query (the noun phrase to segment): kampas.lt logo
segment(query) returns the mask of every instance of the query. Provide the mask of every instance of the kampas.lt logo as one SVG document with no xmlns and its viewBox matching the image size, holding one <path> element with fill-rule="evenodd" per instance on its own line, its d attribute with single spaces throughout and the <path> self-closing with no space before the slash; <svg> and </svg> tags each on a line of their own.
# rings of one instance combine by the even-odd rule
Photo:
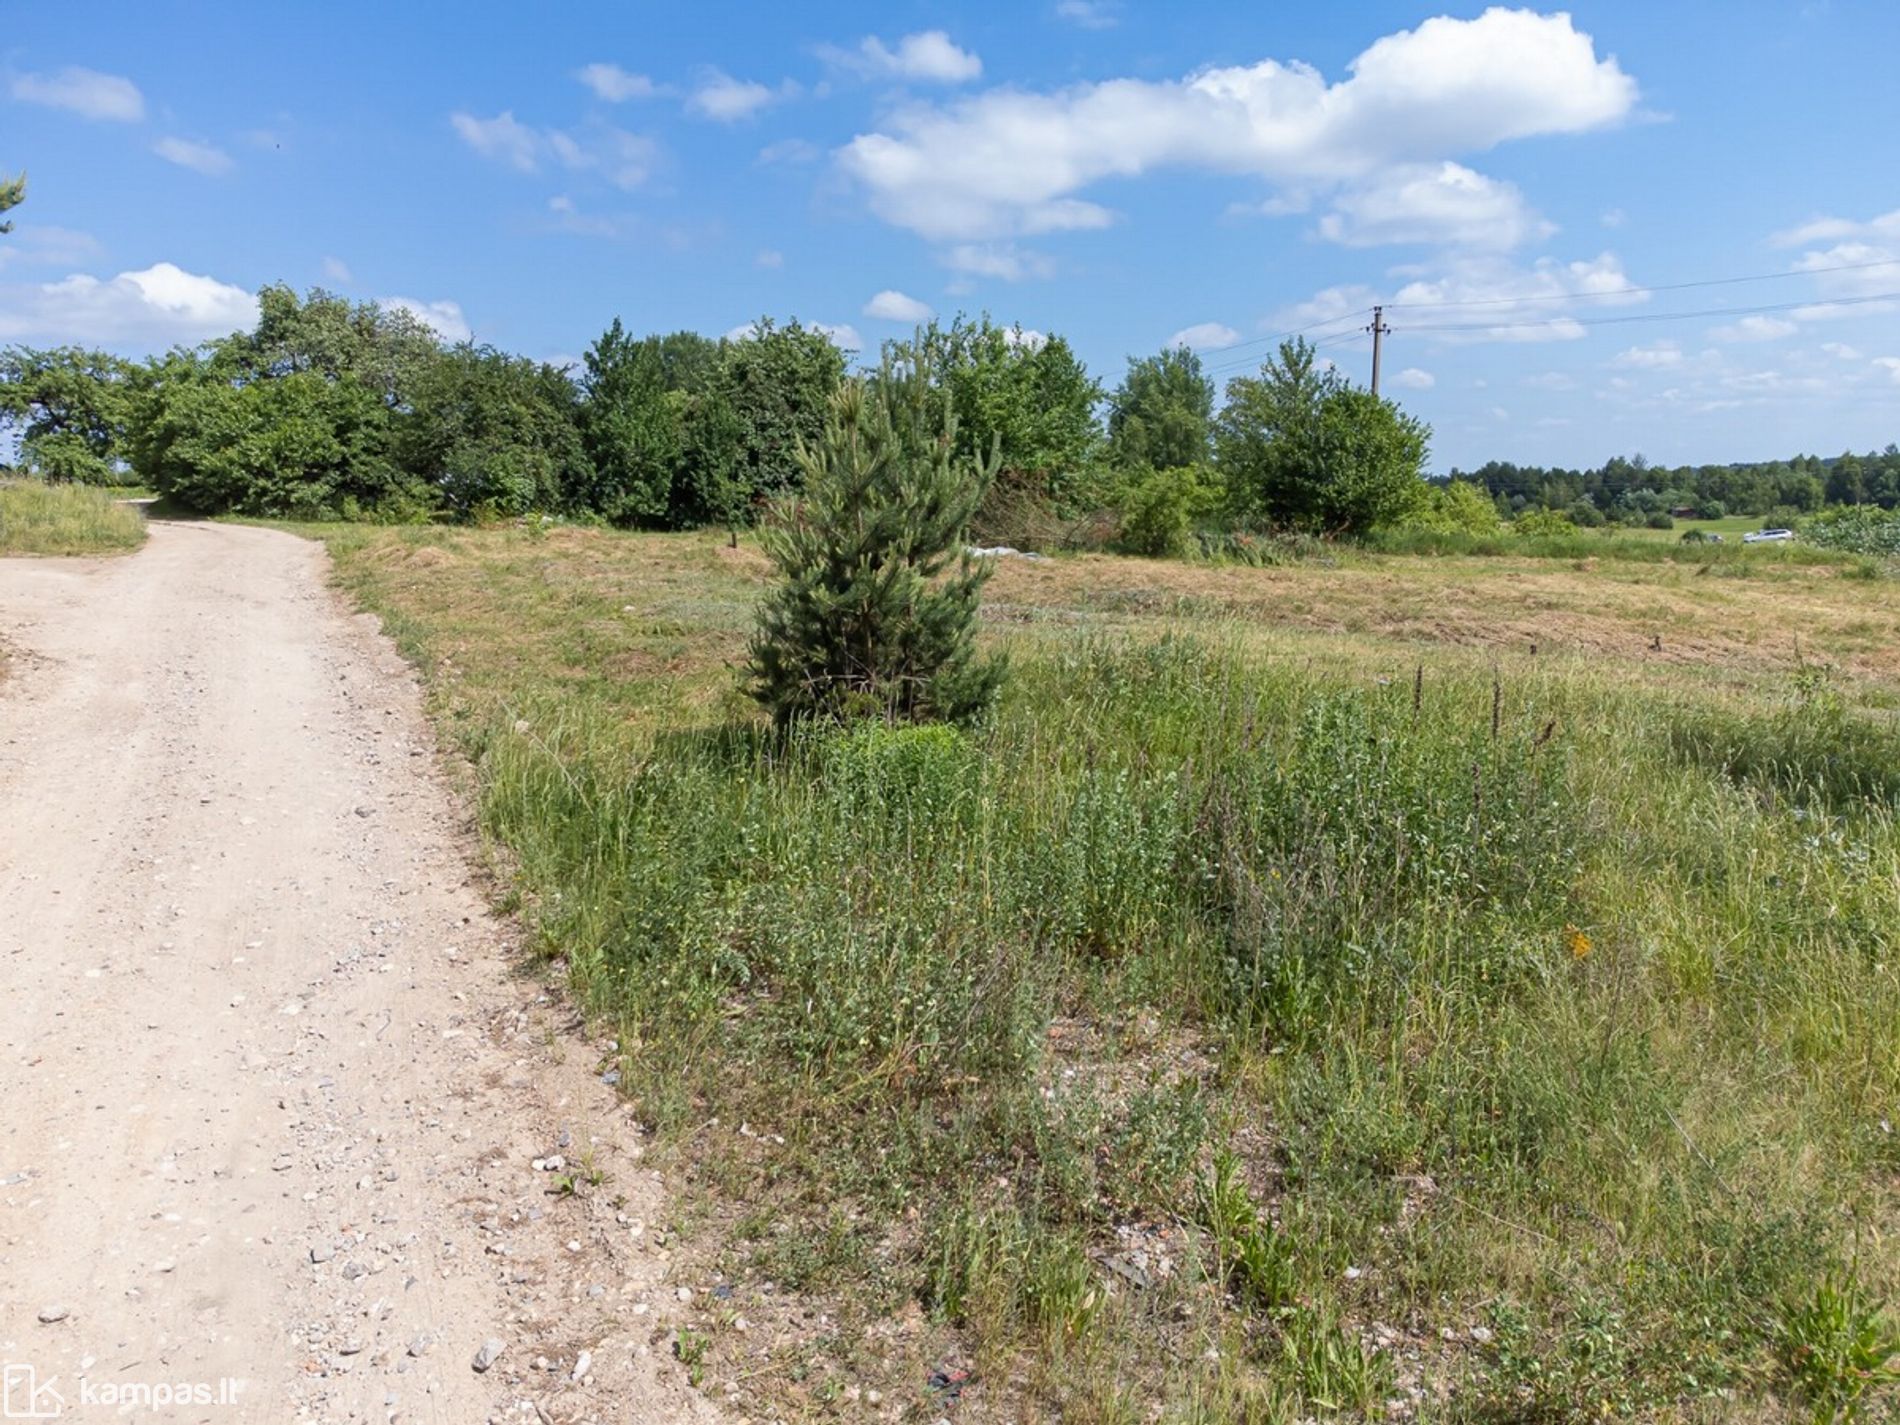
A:
<svg viewBox="0 0 1900 1425">
<path fill-rule="evenodd" d="M 41 1420 L 56 1419 L 62 1414 L 65 1403 L 63 1397 L 55 1388 L 56 1376 L 40 1383 L 34 1365 L 6 1363 L 0 1381 L 0 1412 L 7 1420 Z"/>
</svg>

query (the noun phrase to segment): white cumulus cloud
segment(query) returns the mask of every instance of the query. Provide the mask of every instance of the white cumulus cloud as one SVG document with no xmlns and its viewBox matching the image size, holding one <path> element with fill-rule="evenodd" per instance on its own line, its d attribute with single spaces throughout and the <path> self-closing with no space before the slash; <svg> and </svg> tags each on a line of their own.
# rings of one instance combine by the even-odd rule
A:
<svg viewBox="0 0 1900 1425">
<path fill-rule="evenodd" d="M 351 284 L 354 280 L 350 268 L 340 259 L 333 256 L 326 256 L 322 259 L 321 268 L 324 279 L 343 285 Z"/>
<path fill-rule="evenodd" d="M 1317 226 L 1320 237 L 1350 247 L 1413 243 L 1505 250 L 1551 235 L 1555 228 L 1532 211 L 1515 185 L 1488 177 L 1456 163 L 1447 161 L 1438 164 L 1399 165 L 1339 193 Z"/>
<path fill-rule="evenodd" d="M 450 117 L 450 122 L 463 141 L 478 154 L 525 172 L 533 172 L 539 167 L 540 137 L 534 129 L 519 122 L 510 111 L 505 110 L 490 119 L 482 119 L 465 112 L 455 112 Z"/>
<path fill-rule="evenodd" d="M 1119 21 L 1115 6 L 1108 0 L 1058 0 L 1054 12 L 1057 17 L 1080 28 L 1095 30 L 1113 28 Z"/>
<path fill-rule="evenodd" d="M 1799 329 L 1796 322 L 1772 316 L 1756 314 L 1743 317 L 1736 322 L 1712 329 L 1708 335 L 1715 340 L 1727 342 L 1746 342 L 1772 340 L 1791 335 Z"/>
<path fill-rule="evenodd" d="M 827 337 L 841 350 L 847 352 L 857 352 L 864 348 L 863 339 L 854 327 L 847 323 L 835 324 L 820 322 L 811 322 L 809 326 Z"/>
<path fill-rule="evenodd" d="M 989 277 L 1011 282 L 1032 278 L 1047 278 L 1055 273 L 1055 264 L 1047 255 L 1009 243 L 956 244 L 939 255 L 939 260 L 951 270 L 976 277 Z"/>
<path fill-rule="evenodd" d="M 1640 369 L 1662 369 L 1678 367 L 1684 362 L 1684 354 L 1676 340 L 1662 339 L 1645 345 L 1632 346 L 1619 353 L 1612 361 L 1612 365 L 1623 368 Z"/>
<path fill-rule="evenodd" d="M 881 320 L 911 323 L 928 321 L 935 313 L 927 303 L 896 290 L 886 289 L 875 294 L 863 307 L 864 315 Z"/>
<path fill-rule="evenodd" d="M 0 284 L 0 339 L 148 348 L 194 343 L 255 325 L 257 305 L 251 292 L 206 276 L 189 273 L 167 261 L 105 279 L 80 273 L 48 283 Z"/>
<path fill-rule="evenodd" d="M 234 162 L 226 152 L 211 144 L 174 137 L 164 137 L 153 145 L 154 152 L 167 161 L 207 176 L 220 176 L 230 171 Z"/>
<path fill-rule="evenodd" d="M 1900 208 L 1867 220 L 1858 220 L 1829 216 L 1824 216 L 1773 235 L 1771 241 L 1780 247 L 1802 247 L 1851 239 L 1884 238 L 1900 240 Z"/>
<path fill-rule="evenodd" d="M 1236 345 L 1241 339 L 1241 334 L 1232 327 L 1215 321 L 1195 324 L 1176 332 L 1167 342 L 1168 347 L 1186 347 L 1193 350 L 1220 350 Z"/>
<path fill-rule="evenodd" d="M 71 65 L 51 73 L 21 73 L 13 76 L 8 86 L 15 100 L 64 109 L 92 119 L 134 122 L 144 119 L 145 107 L 143 94 L 130 79 Z"/>
<path fill-rule="evenodd" d="M 1197 168 L 1293 183 L 1359 181 L 1398 165 L 1425 163 L 1534 135 L 1581 132 L 1615 123 L 1633 111 L 1637 84 L 1564 15 L 1494 8 L 1469 21 L 1440 17 L 1378 40 L 1349 64 L 1349 77 L 1330 84 L 1309 65 L 1276 61 L 1203 70 L 1177 81 L 1118 79 L 1041 93 L 999 88 L 944 107 L 914 106 L 895 112 L 884 131 L 860 134 L 838 152 L 839 167 L 866 192 L 872 210 L 892 224 L 944 241 L 968 241 L 1105 224 L 1110 215 L 1077 194 L 1098 182 L 1174 167 Z"/>
<path fill-rule="evenodd" d="M 626 190 L 640 186 L 651 174 L 660 157 L 660 147 L 654 139 L 602 122 L 589 123 L 578 129 L 538 128 L 518 121 L 510 110 L 485 119 L 460 111 L 449 116 L 452 127 L 475 153 L 523 173 L 536 173 L 547 167 L 596 172 L 614 186 Z"/>
<path fill-rule="evenodd" d="M 602 101 L 614 103 L 654 97 L 659 93 L 658 88 L 648 76 L 629 72 L 616 64 L 605 62 L 587 64 L 576 73 L 576 77 Z"/>
<path fill-rule="evenodd" d="M 467 342 L 472 338 L 472 331 L 459 304 L 451 300 L 427 302 L 400 296 L 389 296 L 378 299 L 382 307 L 405 311 L 430 328 L 442 339 L 451 343 Z"/>
<path fill-rule="evenodd" d="M 687 109 L 698 116 L 720 122 L 735 122 L 746 119 L 783 97 L 788 97 L 794 90 L 788 85 L 776 90 L 761 83 L 737 79 L 716 68 L 705 72 L 687 100 Z"/>
<path fill-rule="evenodd" d="M 876 36 L 865 37 L 854 50 L 829 46 L 821 48 L 820 55 L 833 66 L 869 76 L 949 84 L 969 82 L 981 76 L 983 66 L 980 57 L 955 45 L 945 30 L 937 29 L 905 35 L 892 47 Z"/>
<path fill-rule="evenodd" d="M 1648 296 L 1636 290 L 1615 254 L 1606 252 L 1594 259 L 1565 262 L 1545 257 L 1526 267 L 1496 256 L 1470 255 L 1447 259 L 1436 276 L 1417 275 L 1386 297 L 1369 297 L 1369 288 L 1332 288 L 1290 313 L 1285 325 L 1300 326 L 1321 319 L 1351 319 L 1374 301 L 1387 305 L 1386 320 L 1400 338 L 1424 337 L 1449 343 L 1493 341 L 1528 342 L 1581 339 L 1588 333 L 1577 316 L 1645 302 Z"/>
<path fill-rule="evenodd" d="M 1436 383 L 1435 376 L 1428 371 L 1418 368 L 1405 368 L 1396 374 L 1392 384 L 1409 389 L 1424 390 L 1433 388 Z"/>
</svg>

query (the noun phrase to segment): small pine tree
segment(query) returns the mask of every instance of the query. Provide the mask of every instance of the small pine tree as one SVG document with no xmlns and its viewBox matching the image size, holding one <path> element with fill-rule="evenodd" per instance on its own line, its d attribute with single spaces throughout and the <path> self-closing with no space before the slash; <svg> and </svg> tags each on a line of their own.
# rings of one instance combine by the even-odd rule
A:
<svg viewBox="0 0 1900 1425">
<path fill-rule="evenodd" d="M 904 367 L 887 364 L 875 379 L 846 381 L 834 398 L 823 434 L 816 445 L 799 447 L 803 493 L 762 530 L 762 543 L 783 578 L 761 607 L 749 654 L 754 693 L 781 725 L 814 716 L 878 715 L 893 720 L 967 720 L 989 706 L 1003 674 L 1000 660 L 977 658 L 975 640 L 980 592 L 990 573 L 963 551 L 966 528 L 994 476 L 998 460 L 955 459 L 955 418 L 932 395 L 931 373 L 914 351 Z"/>
<path fill-rule="evenodd" d="M 25 196 L 25 174 L 13 179 L 0 179 L 0 214 L 22 203 Z M 12 232 L 12 222 L 0 222 L 0 235 Z"/>
</svg>

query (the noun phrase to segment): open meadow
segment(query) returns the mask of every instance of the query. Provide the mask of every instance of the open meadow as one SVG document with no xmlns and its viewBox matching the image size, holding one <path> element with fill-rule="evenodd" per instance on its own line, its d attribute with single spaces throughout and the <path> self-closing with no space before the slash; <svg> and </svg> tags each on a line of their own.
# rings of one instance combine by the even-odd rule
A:
<svg viewBox="0 0 1900 1425">
<path fill-rule="evenodd" d="M 1324 552 L 1266 569 L 1095 556 L 1001 560 L 984 597 L 984 638 L 1012 660 L 999 708 L 980 726 L 772 733 L 739 681 L 767 563 L 748 540 L 571 529 L 324 528 L 343 588 L 376 612 L 426 674 L 434 713 L 466 756 L 506 894 L 583 1007 L 619 1036 L 615 1073 L 676 1187 L 665 1237 L 697 1315 L 672 1346 L 696 1383 L 755 1417 L 955 1419 L 1203 1422 L 1395 1415 L 1441 1420 L 1842 1418 L 1883 1398 L 1881 1305 L 1900 1283 L 1893 1243 L 1900 1152 L 1899 586 L 1856 561 L 1809 562 L 1777 548 L 1585 559 Z"/>
</svg>

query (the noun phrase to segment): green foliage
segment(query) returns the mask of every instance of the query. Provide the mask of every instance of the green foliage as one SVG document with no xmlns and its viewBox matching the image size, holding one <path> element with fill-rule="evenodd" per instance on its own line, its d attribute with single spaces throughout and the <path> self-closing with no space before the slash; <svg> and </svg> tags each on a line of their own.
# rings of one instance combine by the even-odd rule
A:
<svg viewBox="0 0 1900 1425">
<path fill-rule="evenodd" d="M 1094 411 L 1101 390 L 1065 339 L 994 325 L 987 316 L 974 321 L 959 316 L 947 329 L 934 323 L 919 330 L 912 342 L 889 344 L 886 362 L 920 360 L 932 374 L 933 401 L 954 416 L 958 458 L 971 463 L 997 458 L 999 486 L 1042 494 L 1064 510 L 1083 492 L 1099 436 Z"/>
<path fill-rule="evenodd" d="M 1361 1340 L 1379 1322 L 1424 1335 L 1448 1389 L 1447 1419 L 1703 1418 L 1772 1408 L 1785 1302 L 1812 1298 L 1851 1220 L 1887 1225 L 1900 1016 L 1892 927 L 1900 921 L 1900 845 L 1890 808 L 1873 797 L 1800 804 L 1674 750 L 1675 698 L 1566 660 L 1507 658 L 1500 681 L 1456 652 L 1394 667 L 1390 644 L 1345 668 L 1183 640 L 1122 642 L 1043 627 L 1028 632 L 994 714 L 972 729 L 805 726 L 784 737 L 727 722 L 677 678 L 575 680 L 597 634 L 542 654 L 543 629 L 490 657 L 509 706 L 471 717 L 488 830 L 513 851 L 542 944 L 570 964 L 578 997 L 613 1025 L 640 1114 L 691 1129 L 669 1140 L 704 1187 L 763 1221 L 760 1275 L 814 1294 L 851 1341 L 915 1296 L 955 1328 L 987 1379 L 1038 1398 L 1011 1410 L 1083 1418 L 1076 1381 L 1133 1380 L 1168 1418 L 1229 1419 L 1220 1402 L 1279 1400 L 1290 1419 L 1382 1401 L 1387 1367 Z M 708 574 L 693 598 L 725 610 L 692 627 L 716 646 L 743 613 L 744 582 Z M 609 625 L 628 595 L 619 578 L 595 605 L 561 581 L 559 627 Z M 1109 1263 L 1165 1235 L 1176 1275 L 1136 1288 Z M 785 1138 L 761 1151 L 700 1129 L 712 1115 Z M 1725 679 L 1720 710 L 1742 722 L 1771 712 Z M 462 660 L 486 656 L 465 625 L 432 636 Z M 511 576 L 545 589 L 547 553 L 534 551 Z M 1226 1147 L 1225 1187 L 1202 1165 Z"/>
<path fill-rule="evenodd" d="M 714 408 L 715 419 L 728 424 L 736 438 L 731 444 L 729 479 L 736 492 L 734 501 L 747 506 L 797 488 L 806 468 L 800 452 L 817 447 L 826 432 L 833 399 L 844 376 L 845 356 L 824 333 L 792 322 L 782 326 L 762 317 L 747 336 L 726 343 L 710 388 L 723 402 L 723 410 Z M 707 487 L 702 479 L 690 482 L 696 490 Z"/>
<path fill-rule="evenodd" d="M 1850 810 L 1872 799 L 1900 807 L 1900 769 L 1892 755 L 1892 732 L 1885 722 L 1848 711 L 1826 668 L 1805 663 L 1797 669 L 1786 696 L 1766 710 L 1747 716 L 1704 704 L 1688 703 L 1675 712 L 1667 728 L 1669 749 L 1682 761 L 1714 771 L 1738 783 L 1785 795 L 1798 803 Z"/>
<path fill-rule="evenodd" d="M 989 573 L 961 551 L 966 528 L 995 470 L 957 456 L 955 413 L 940 416 L 927 359 L 918 354 L 904 373 L 887 364 L 875 390 L 862 382 L 847 383 L 834 400 L 832 415 L 818 445 L 799 451 L 805 474 L 802 494 L 765 533 L 765 546 L 783 581 L 762 605 L 749 661 L 755 695 L 780 722 L 864 712 L 895 718 L 970 718 L 988 705 L 1001 675 L 1000 663 L 977 660 L 974 645 L 979 597 Z"/>
<path fill-rule="evenodd" d="M 1867 505 L 1850 505 L 1826 509 L 1801 521 L 1799 531 L 1803 540 L 1821 547 L 1868 555 L 1887 556 L 1900 555 L 1900 509 L 1890 510 Z"/>
<path fill-rule="evenodd" d="M 110 484 L 121 479 L 131 401 L 131 364 L 107 352 L 71 347 L 37 350 L 15 346 L 0 354 L 0 421 L 19 431 L 23 468 L 53 483 Z"/>
<path fill-rule="evenodd" d="M 133 466 L 162 494 L 195 511 L 300 518 L 346 517 L 386 508 L 403 498 L 420 501 L 423 493 L 409 489 L 386 457 L 391 413 L 375 392 L 353 381 L 335 381 L 309 369 L 235 386 L 181 356 L 168 360 L 165 378 L 151 389 L 135 428 Z"/>
<path fill-rule="evenodd" d="M 134 470 L 161 493 L 196 511 L 301 518 L 410 517 L 433 508 L 443 496 L 433 482 L 453 476 L 502 487 L 522 477 L 497 465 L 485 471 L 405 471 L 395 456 L 397 414 L 409 409 L 430 381 L 429 409 L 450 424 L 434 436 L 422 431 L 412 412 L 405 434 L 410 449 L 433 460 L 478 455 L 505 421 L 467 411 L 461 401 L 489 389 L 465 363 L 462 372 L 437 373 L 443 354 L 434 333 L 407 311 L 348 301 L 316 289 L 303 298 L 277 284 L 260 291 L 258 327 L 208 344 L 199 353 L 175 352 L 146 364 L 133 383 L 128 442 Z"/>
<path fill-rule="evenodd" d="M 619 319 L 585 352 L 580 427 L 589 464 L 566 494 L 573 504 L 618 524 L 659 523 L 674 509 L 674 487 L 681 459 L 682 435 L 679 403 L 670 398 L 665 347 L 658 338 L 636 339 L 626 333 Z"/>
<path fill-rule="evenodd" d="M 24 200 L 26 183 L 25 174 L 12 179 L 0 179 L 0 213 L 4 213 L 19 205 Z M 0 236 L 12 231 L 12 222 L 0 223 Z"/>
<path fill-rule="evenodd" d="M 1290 1249 L 1271 1221 L 1262 1215 L 1240 1173 L 1239 1162 L 1229 1150 L 1216 1150 L 1208 1177 L 1201 1186 L 1201 1214 L 1211 1238 L 1215 1276 L 1252 1310 L 1267 1314 L 1279 1314 L 1294 1302 L 1298 1285 Z"/>
<path fill-rule="evenodd" d="M 1424 498 L 1422 471 L 1430 431 L 1385 400 L 1352 386 L 1334 369 L 1320 367 L 1311 344 L 1297 340 L 1285 343 L 1257 377 L 1239 377 L 1230 382 L 1216 434 L 1217 449 L 1234 514 L 1243 522 L 1256 521 L 1327 533 L 1357 534 L 1401 522 Z"/>
<path fill-rule="evenodd" d="M 1224 496 L 1213 472 L 1204 466 L 1157 470 L 1137 469 L 1126 475 L 1118 500 L 1120 521 L 1116 544 L 1126 552 L 1152 557 L 1178 557 L 1189 550 L 1196 523 L 1220 508 Z"/>
<path fill-rule="evenodd" d="M 50 484 L 36 480 L 0 482 L 0 556 L 101 554 L 138 548 L 145 537 L 144 517 L 135 507 L 115 500 L 102 490 L 67 484 Z"/>
<path fill-rule="evenodd" d="M 1215 389 L 1213 380 L 1204 374 L 1199 356 L 1187 347 L 1173 347 L 1147 358 L 1130 358 L 1126 376 L 1111 397 L 1108 421 L 1109 457 L 1121 468 L 1161 470 L 1194 468 L 1205 465 L 1210 457 Z"/>
<path fill-rule="evenodd" d="M 1791 1302 L 1782 1313 L 1779 1342 L 1784 1368 L 1816 1425 L 1858 1421 L 1885 1388 L 1900 1385 L 1900 1369 L 1894 1362 L 1900 1355 L 1900 1338 L 1884 1321 L 1882 1312 L 1853 1275 L 1822 1279 L 1810 1295 Z"/>
<path fill-rule="evenodd" d="M 1403 528 L 1438 533 L 1483 536 L 1497 533 L 1503 524 L 1494 505 L 1479 487 L 1463 479 L 1427 484 L 1422 500 L 1404 517 Z"/>
<path fill-rule="evenodd" d="M 1565 513 L 1547 510 L 1525 510 L 1511 522 L 1511 533 L 1527 538 L 1561 537 L 1575 534 L 1578 530 L 1575 522 Z"/>
<path fill-rule="evenodd" d="M 416 381 L 435 363 L 441 348 L 435 332 L 406 309 L 369 302 L 352 304 L 347 299 L 314 287 L 301 299 L 285 284 L 274 284 L 259 290 L 259 324 L 250 334 L 239 333 L 210 345 L 212 367 L 243 381 L 310 373 L 332 382 L 361 386 L 392 409 L 406 405 Z"/>
<path fill-rule="evenodd" d="M 433 492 L 445 511 L 456 518 L 503 517 L 559 508 L 567 492 L 583 486 L 590 467 L 576 425 L 576 391 L 560 369 L 466 343 L 441 354 L 411 379 L 409 405 L 394 421 L 391 457 L 404 474 Z"/>
</svg>

